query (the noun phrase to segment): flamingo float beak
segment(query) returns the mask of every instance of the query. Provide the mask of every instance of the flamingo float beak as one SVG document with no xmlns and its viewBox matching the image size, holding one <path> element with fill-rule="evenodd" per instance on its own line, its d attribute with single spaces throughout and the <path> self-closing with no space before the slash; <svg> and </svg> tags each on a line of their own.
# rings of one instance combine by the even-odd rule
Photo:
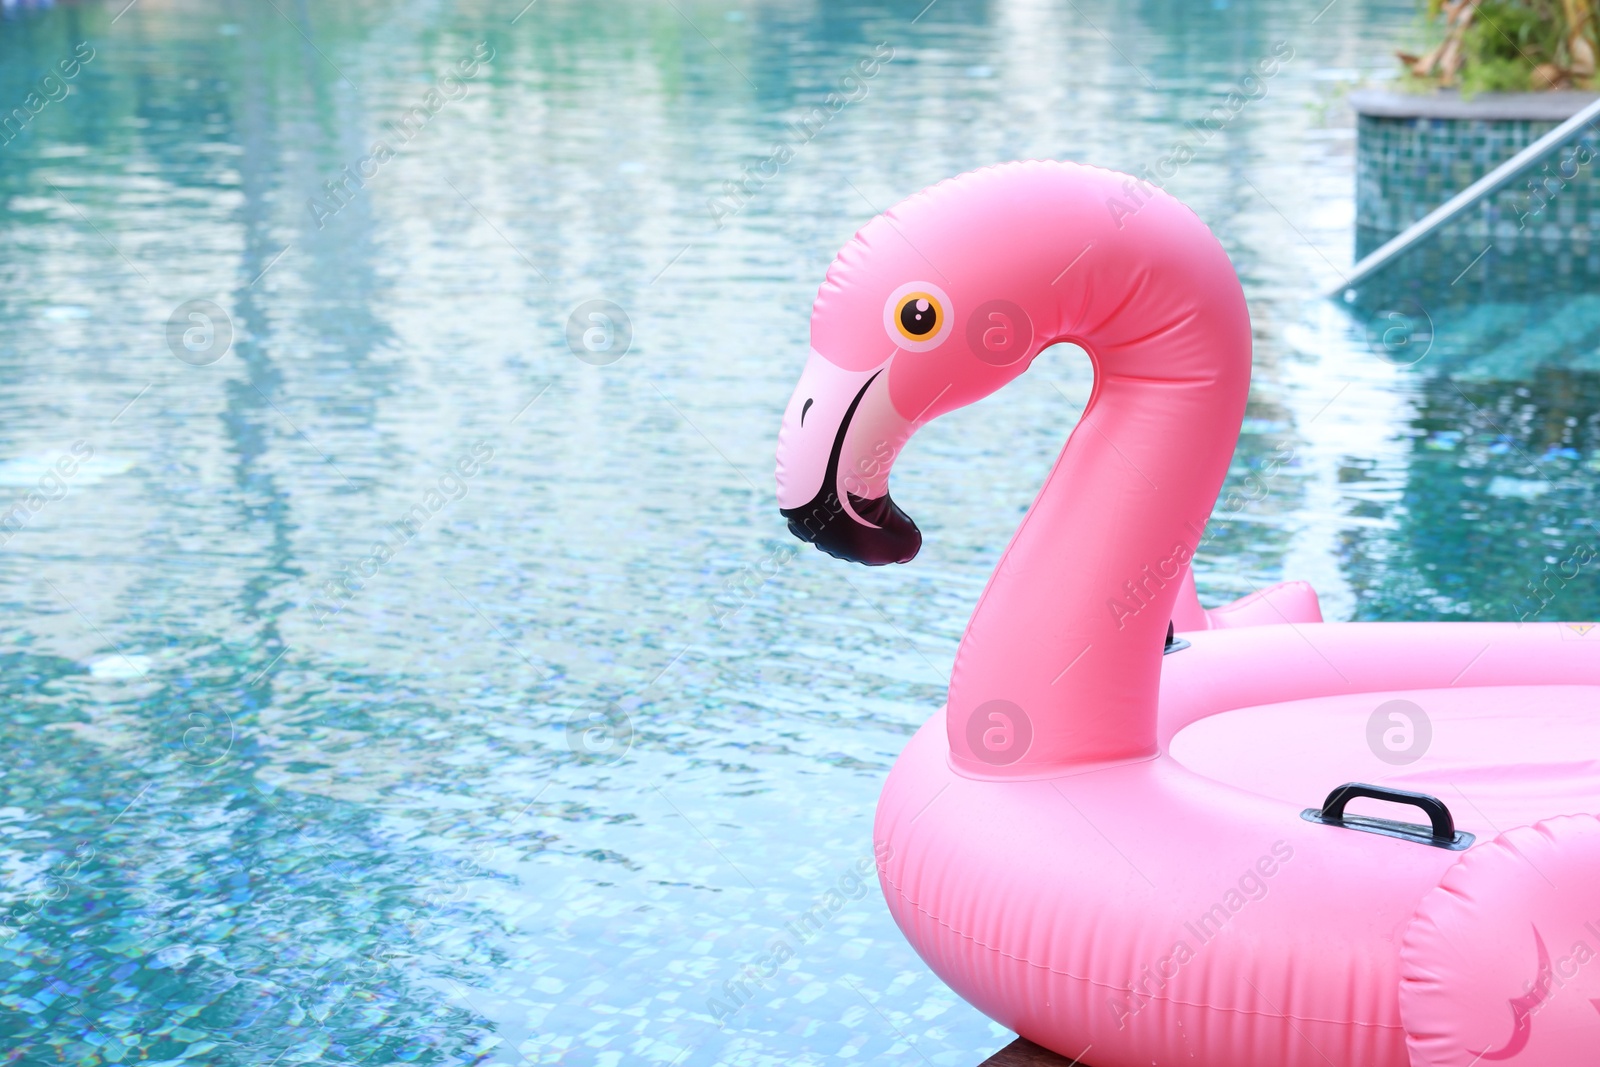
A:
<svg viewBox="0 0 1600 1067">
<path fill-rule="evenodd" d="M 889 496 L 887 484 L 891 463 L 915 426 L 894 410 L 887 389 L 887 364 L 861 371 L 843 369 L 813 350 L 784 417 L 777 452 L 778 504 L 792 534 L 834 557 L 871 566 L 909 562 L 920 549 L 922 537 L 915 523 Z"/>
</svg>

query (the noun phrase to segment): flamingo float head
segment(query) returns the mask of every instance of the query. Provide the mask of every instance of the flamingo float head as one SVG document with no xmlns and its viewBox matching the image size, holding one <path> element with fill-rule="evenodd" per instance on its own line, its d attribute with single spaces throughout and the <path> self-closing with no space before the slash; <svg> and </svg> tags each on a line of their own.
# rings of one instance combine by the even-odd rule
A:
<svg viewBox="0 0 1600 1067">
<path fill-rule="evenodd" d="M 793 534 L 838 558 L 869 565 L 909 562 L 922 546 L 916 523 L 890 498 L 887 482 L 894 461 L 913 432 L 937 416 L 985 397 L 1022 372 L 1040 348 L 1030 316 L 1011 299 L 983 300 L 983 294 L 1005 282 L 956 262 L 935 265 L 889 214 L 868 225 L 832 265 L 813 308 L 811 354 L 785 414 L 779 437 L 777 473 L 779 506 Z"/>
<path fill-rule="evenodd" d="M 1086 349 L 1096 369 L 1095 391 L 1045 485 L 1001 560 L 964 636 L 951 680 L 947 719 L 953 765 L 975 775 L 1050 774 L 1070 764 L 1153 755 L 1161 654 L 1178 591 L 1228 468 L 1248 393 L 1251 336 L 1242 291 L 1226 255 L 1204 224 L 1176 199 L 1125 175 L 1070 163 L 1031 162 L 1000 165 L 951 179 L 910 198 L 869 222 L 837 256 L 813 306 L 810 356 L 785 414 L 778 442 L 778 501 L 793 533 L 835 556 L 871 565 L 907 561 L 919 550 L 922 534 L 887 492 L 891 467 L 913 432 L 941 414 L 983 398 L 1023 372 L 1040 350 L 1063 340 Z"/>
</svg>

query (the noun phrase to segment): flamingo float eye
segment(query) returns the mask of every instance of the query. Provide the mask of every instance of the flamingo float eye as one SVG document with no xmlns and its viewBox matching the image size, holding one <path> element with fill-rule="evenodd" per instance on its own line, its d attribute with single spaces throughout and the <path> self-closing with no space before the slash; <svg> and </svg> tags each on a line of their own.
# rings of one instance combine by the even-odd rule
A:
<svg viewBox="0 0 1600 1067">
<path fill-rule="evenodd" d="M 924 340 L 942 320 L 937 301 L 926 294 L 914 294 L 901 300 L 897 320 L 900 331 L 908 340 Z"/>
<path fill-rule="evenodd" d="M 949 297 L 942 289 L 925 282 L 911 282 L 896 289 L 886 304 L 884 314 L 886 331 L 899 348 L 911 351 L 928 351 L 942 343 L 948 334 L 953 312 Z"/>
</svg>

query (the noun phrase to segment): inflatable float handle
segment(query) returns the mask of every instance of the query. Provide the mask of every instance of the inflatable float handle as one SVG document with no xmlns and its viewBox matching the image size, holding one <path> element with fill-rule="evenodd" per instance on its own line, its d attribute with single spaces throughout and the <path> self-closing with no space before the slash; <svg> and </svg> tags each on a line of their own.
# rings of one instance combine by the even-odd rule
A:
<svg viewBox="0 0 1600 1067">
<path fill-rule="evenodd" d="M 1302 812 L 1302 817 L 1308 821 L 1392 837 L 1456 851 L 1466 850 L 1474 841 L 1476 836 L 1455 829 L 1453 818 L 1447 806 L 1437 798 L 1430 795 L 1361 783 L 1347 783 L 1331 791 L 1321 809 L 1309 808 Z M 1349 802 L 1358 798 L 1368 798 L 1416 806 L 1429 816 L 1432 830 L 1409 823 L 1366 816 L 1345 816 L 1345 810 Z"/>
<path fill-rule="evenodd" d="M 1176 637 L 1174 622 L 1169 621 L 1168 631 L 1165 640 L 1163 655 L 1171 654 L 1191 647 L 1191 643 L 1184 639 Z"/>
</svg>

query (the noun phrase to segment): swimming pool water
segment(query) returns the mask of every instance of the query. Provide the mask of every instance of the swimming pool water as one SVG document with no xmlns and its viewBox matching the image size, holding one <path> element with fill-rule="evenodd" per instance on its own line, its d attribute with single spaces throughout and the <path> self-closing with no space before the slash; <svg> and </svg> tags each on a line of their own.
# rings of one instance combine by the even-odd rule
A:
<svg viewBox="0 0 1600 1067">
<path fill-rule="evenodd" d="M 877 788 L 909 734 L 939 705 L 960 632 L 990 570 L 1089 394 L 1087 362 L 1053 350 L 1008 391 L 922 431 L 897 466 L 896 495 L 925 530 L 922 557 L 904 568 L 851 569 L 788 538 L 771 495 L 775 430 L 806 351 L 808 308 L 833 253 L 876 211 L 943 177 L 1001 159 L 1060 156 L 1132 171 L 1154 166 L 1216 231 L 1240 269 L 1256 325 L 1256 378 L 1236 462 L 1196 569 L 1211 604 L 1286 577 L 1313 580 L 1331 619 L 1584 618 L 1600 614 L 1591 556 L 1600 453 L 1600 311 L 1589 285 L 1526 285 L 1549 265 L 1535 255 L 1489 256 L 1453 285 L 1434 268 L 1348 302 L 1320 298 L 1352 260 L 1354 126 L 1342 94 L 1362 78 L 1383 78 L 1414 16 L 1409 2 L 1113 4 L 1097 0 L 792 5 L 698 0 L 432 4 L 113 0 L 79 5 L 6 5 L 0 24 L 0 113 L 22 106 L 0 150 L 0 732 L 0 1050 L 15 1064 L 624 1064 L 976 1063 L 1009 1038 L 934 979 L 898 936 L 869 875 Z"/>
</svg>

